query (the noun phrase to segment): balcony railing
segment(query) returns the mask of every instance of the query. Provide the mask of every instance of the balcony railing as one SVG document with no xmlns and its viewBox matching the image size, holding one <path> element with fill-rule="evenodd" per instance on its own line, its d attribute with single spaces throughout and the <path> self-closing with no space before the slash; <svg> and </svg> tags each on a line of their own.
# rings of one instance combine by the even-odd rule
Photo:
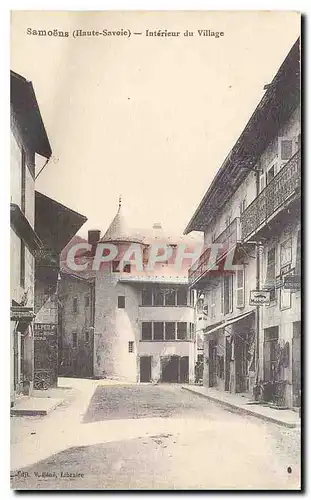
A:
<svg viewBox="0 0 311 500">
<path fill-rule="evenodd" d="M 299 150 L 283 167 L 280 171 L 266 187 L 245 210 L 241 217 L 241 227 L 242 239 L 244 240 L 257 231 L 259 227 L 289 200 L 295 193 L 300 186 L 301 174 L 301 154 Z"/>
<path fill-rule="evenodd" d="M 217 237 L 213 243 L 222 245 L 218 252 L 217 261 L 220 261 L 228 252 L 231 249 L 240 241 L 240 218 L 235 218 L 227 228 Z M 188 272 L 189 278 L 189 285 L 192 285 L 199 280 L 208 273 L 211 268 L 215 263 L 210 261 L 211 248 L 213 244 L 210 245 L 202 254 L 198 260 L 192 265 Z"/>
</svg>

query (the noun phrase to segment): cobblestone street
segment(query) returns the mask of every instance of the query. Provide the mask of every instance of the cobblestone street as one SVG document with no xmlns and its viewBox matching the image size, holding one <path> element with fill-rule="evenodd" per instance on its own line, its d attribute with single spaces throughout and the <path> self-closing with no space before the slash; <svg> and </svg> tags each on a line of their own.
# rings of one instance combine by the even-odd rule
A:
<svg viewBox="0 0 311 500">
<path fill-rule="evenodd" d="M 48 457 L 13 473 L 12 486 L 16 488 L 62 489 L 67 488 L 81 489 L 88 488 L 119 489 L 251 489 L 299 489 L 300 465 L 299 455 L 300 439 L 300 430 L 285 428 L 250 417 L 236 414 L 216 404 L 183 390 L 178 385 L 102 386 L 98 384 L 78 424 L 72 421 L 71 430 L 76 436 L 75 443 Z M 60 414 L 64 423 L 68 412 L 69 423 L 70 404 L 49 415 L 50 423 Z"/>
</svg>

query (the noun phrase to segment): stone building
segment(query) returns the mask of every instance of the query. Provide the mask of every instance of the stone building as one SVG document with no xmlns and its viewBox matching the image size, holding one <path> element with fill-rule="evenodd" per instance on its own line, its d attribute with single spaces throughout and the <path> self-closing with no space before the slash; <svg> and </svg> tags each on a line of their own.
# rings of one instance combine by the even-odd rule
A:
<svg viewBox="0 0 311 500">
<path fill-rule="evenodd" d="M 278 405 L 294 406 L 299 404 L 300 384 L 300 257 L 301 233 L 300 210 L 300 48 L 298 40 L 294 45 L 270 84 L 265 86 L 265 93 L 242 133 L 213 180 L 202 201 L 185 230 L 186 234 L 194 230 L 204 232 L 205 251 L 189 271 L 190 289 L 196 289 L 198 294 L 203 296 L 209 323 L 204 328 L 204 385 L 226 391 L 261 395 L 263 399 L 273 400 Z M 211 245 L 219 244 L 217 260 L 218 270 L 209 262 Z M 231 262 L 240 268 L 230 269 L 225 263 Z"/>
<path fill-rule="evenodd" d="M 37 101 L 32 83 L 11 70 L 11 197 L 10 210 L 11 220 L 10 257 L 11 322 L 11 405 L 18 395 L 30 395 L 33 388 L 44 388 L 57 384 L 58 318 L 58 302 L 56 293 L 59 268 L 59 256 L 62 249 L 86 220 L 86 218 L 35 190 L 35 179 L 47 163 L 52 153 Z"/>
<path fill-rule="evenodd" d="M 34 338 L 33 334 L 35 254 L 41 247 L 41 242 L 35 231 L 35 172 L 36 166 L 40 166 L 43 158 L 47 160 L 51 155 L 51 150 L 32 84 L 20 75 L 11 71 L 11 193 L 10 208 L 11 216 L 10 255 L 11 329 L 11 403 L 15 401 L 15 396 L 19 394 L 29 394 L 33 386 L 34 374 Z"/>
<path fill-rule="evenodd" d="M 85 347 L 85 333 L 94 326 L 94 336 L 90 335 L 89 341 L 93 343 L 94 352 L 90 355 L 93 360 L 93 377 L 108 378 L 137 382 L 182 382 L 193 381 L 196 352 L 196 340 L 194 328 L 194 294 L 188 290 L 188 282 L 187 269 L 177 269 L 174 265 L 177 249 L 180 244 L 189 249 L 194 246 L 195 240 L 190 237 L 181 237 L 174 239 L 166 235 L 159 224 L 155 224 L 151 231 L 133 231 L 128 227 L 120 204 L 117 214 L 102 237 L 99 231 L 89 231 L 87 249 L 80 260 L 88 263 L 88 268 L 80 272 L 69 270 L 68 263 L 63 266 L 64 272 L 60 287 L 60 300 L 64 305 L 61 324 L 63 353 L 63 373 L 69 372 L 68 359 L 64 351 L 72 352 L 76 348 L 78 358 L 83 356 L 82 351 Z M 99 245 L 113 245 L 117 249 L 114 259 L 108 262 L 103 262 L 101 267 L 92 273 L 93 265 Z M 162 248 L 167 247 L 171 249 L 170 256 L 157 263 L 152 271 L 148 267 L 149 257 L 155 245 Z M 94 323 L 86 316 L 84 298 L 93 279 L 94 290 Z M 125 256 L 132 245 L 142 257 L 142 268 L 138 269 L 131 258 Z M 74 307 L 81 307 L 81 316 L 72 314 Z M 77 366 L 75 374 L 81 375 L 81 366 Z"/>
</svg>

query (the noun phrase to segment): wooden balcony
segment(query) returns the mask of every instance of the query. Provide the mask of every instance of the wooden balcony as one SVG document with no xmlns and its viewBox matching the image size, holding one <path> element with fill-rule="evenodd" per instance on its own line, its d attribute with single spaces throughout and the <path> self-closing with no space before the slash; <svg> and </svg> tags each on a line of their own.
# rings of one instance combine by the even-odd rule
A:
<svg viewBox="0 0 311 500">
<path fill-rule="evenodd" d="M 251 238 L 278 213 L 290 203 L 292 199 L 295 199 L 300 190 L 301 172 L 301 154 L 300 149 L 283 167 L 273 179 L 246 209 L 241 216 L 241 230 L 242 240 L 246 241 Z"/>
<path fill-rule="evenodd" d="M 220 244 L 223 246 L 219 249 L 216 262 L 219 262 L 227 255 L 230 250 L 236 246 L 236 244 L 240 242 L 240 218 L 235 218 L 227 228 L 215 239 L 214 244 Z M 189 285 L 192 286 L 206 276 L 211 269 L 215 263 L 210 262 L 211 246 L 209 246 L 202 254 L 198 260 L 192 265 L 188 272 L 189 280 Z"/>
</svg>

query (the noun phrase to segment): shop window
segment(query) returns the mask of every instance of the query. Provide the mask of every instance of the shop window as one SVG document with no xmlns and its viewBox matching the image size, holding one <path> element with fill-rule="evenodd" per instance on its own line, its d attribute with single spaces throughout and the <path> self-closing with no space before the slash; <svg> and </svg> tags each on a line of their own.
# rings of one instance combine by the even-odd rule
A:
<svg viewBox="0 0 311 500">
<path fill-rule="evenodd" d="M 154 328 L 154 340 L 164 340 L 164 323 L 162 322 L 154 322 L 153 326 Z"/>
<path fill-rule="evenodd" d="M 264 344 L 263 348 L 264 366 L 264 381 L 276 381 L 276 374 L 278 359 L 278 327 L 271 327 L 273 328 L 268 328 L 264 330 Z"/>
<path fill-rule="evenodd" d="M 151 341 L 152 339 L 152 323 L 150 322 L 142 322 L 142 340 L 145 341 Z"/>
<path fill-rule="evenodd" d="M 125 296 L 118 296 L 118 308 L 125 308 Z"/>
<path fill-rule="evenodd" d="M 176 326 L 175 322 L 166 322 L 165 325 L 165 340 L 175 340 L 176 336 L 175 329 L 176 331 Z"/>
<path fill-rule="evenodd" d="M 180 340 L 186 340 L 187 336 L 187 323 L 185 322 L 178 322 L 177 325 L 177 339 Z"/>
</svg>

